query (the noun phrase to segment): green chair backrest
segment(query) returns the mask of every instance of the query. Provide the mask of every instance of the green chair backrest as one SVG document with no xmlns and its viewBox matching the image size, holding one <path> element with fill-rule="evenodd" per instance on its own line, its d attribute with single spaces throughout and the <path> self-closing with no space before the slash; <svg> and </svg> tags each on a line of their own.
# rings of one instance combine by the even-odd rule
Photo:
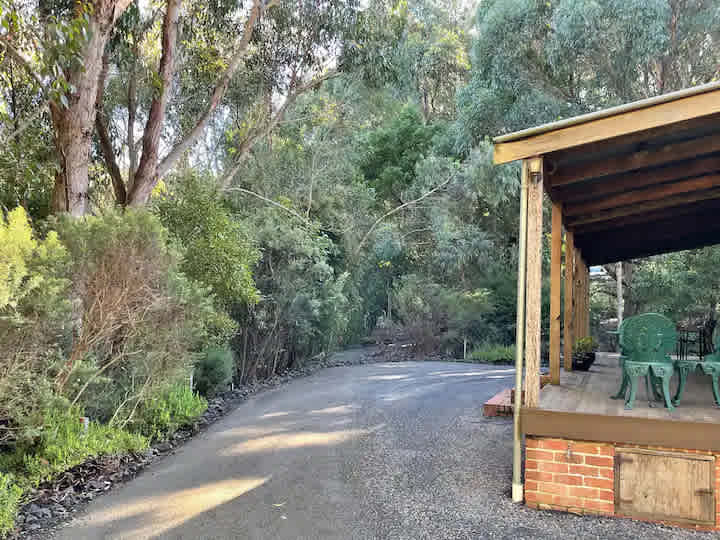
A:
<svg viewBox="0 0 720 540">
<path fill-rule="evenodd" d="M 671 353 L 675 350 L 677 339 L 677 332 L 675 324 L 669 318 L 653 312 L 634 316 L 624 320 L 620 328 L 620 343 L 623 356 L 632 361 L 641 362 L 669 362 Z"/>
</svg>

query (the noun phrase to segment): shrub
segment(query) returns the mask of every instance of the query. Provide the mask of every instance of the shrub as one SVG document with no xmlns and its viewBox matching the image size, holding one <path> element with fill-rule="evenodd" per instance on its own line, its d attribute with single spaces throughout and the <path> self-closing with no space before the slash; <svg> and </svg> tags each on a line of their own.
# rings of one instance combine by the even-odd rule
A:
<svg viewBox="0 0 720 540">
<path fill-rule="evenodd" d="M 183 244 L 185 252 L 181 267 L 182 271 L 193 279 L 211 288 L 220 304 L 227 309 L 238 303 L 255 303 L 259 296 L 253 280 L 252 268 L 259 258 L 259 252 L 252 243 L 250 235 L 241 222 L 233 218 L 219 196 L 215 185 L 190 173 L 180 179 L 173 190 L 157 202 L 157 211 L 162 222 L 176 239 Z"/>
<path fill-rule="evenodd" d="M 589 336 L 578 340 L 573 348 L 573 354 L 584 354 L 593 353 L 598 350 L 598 345 L 596 341 L 593 337 Z"/>
<path fill-rule="evenodd" d="M 168 241 L 167 233 L 156 216 L 141 210 L 128 210 L 121 214 L 113 212 L 80 220 L 65 217 L 57 222 L 58 232 L 73 257 L 73 289 L 75 293 L 77 336 L 67 354 L 67 361 L 57 377 L 57 388 L 73 403 L 80 404 L 95 419 L 123 425 L 133 417 L 137 408 L 163 391 L 166 386 L 187 376 L 193 364 L 193 354 L 211 344 L 224 343 L 235 332 L 236 325 L 224 312 L 217 310 L 208 290 L 185 276 L 179 269 L 181 255 Z"/>
<path fill-rule="evenodd" d="M 473 350 L 469 357 L 474 361 L 480 363 L 501 364 L 513 364 L 515 360 L 515 346 L 491 345 L 486 345 Z"/>
<path fill-rule="evenodd" d="M 67 298 L 70 283 L 67 277 L 68 254 L 55 233 L 50 231 L 44 239 L 37 238 L 31 228 L 24 210 L 17 208 L 8 213 L 7 220 L 0 218 L 0 282 L 0 392 L 0 445 L 12 444 L 19 439 L 32 436 L 35 421 L 39 421 L 46 403 L 53 394 L 49 374 L 62 358 L 58 346 L 68 332 L 65 323 L 70 308 Z"/>
<path fill-rule="evenodd" d="M 91 421 L 86 431 L 80 419 L 84 415 L 80 407 L 59 408 L 55 407 L 45 412 L 42 433 L 33 447 L 17 447 L 15 454 L 22 457 L 22 472 L 32 486 L 48 480 L 58 474 L 93 457 L 102 455 L 117 454 L 141 450 L 147 447 L 147 439 L 140 435 L 131 433 L 117 427 Z"/>
<path fill-rule="evenodd" d="M 220 389 L 226 386 L 232 378 L 234 369 L 234 363 L 232 351 L 228 348 L 213 347 L 206 350 L 195 364 L 194 375 L 194 382 L 195 388 L 202 396 L 211 397 Z"/>
<path fill-rule="evenodd" d="M 14 522 L 20 503 L 23 491 L 16 483 L 13 475 L 0 472 L 0 537 L 7 535 L 14 527 Z"/>
<path fill-rule="evenodd" d="M 408 335 L 418 349 L 426 352 L 443 347 L 456 350 L 466 338 L 472 339 L 484 325 L 485 316 L 490 307 L 489 292 L 483 289 L 464 291 L 449 288 L 434 282 L 428 278 L 409 273 L 401 278 L 393 293 L 393 299 L 397 316 L 402 323 Z"/>
<path fill-rule="evenodd" d="M 188 384 L 178 383 L 168 388 L 164 393 L 144 405 L 139 417 L 134 426 L 143 434 L 155 440 L 163 440 L 179 428 L 192 422 L 200 416 L 207 408 L 207 401 L 190 389 Z"/>
</svg>

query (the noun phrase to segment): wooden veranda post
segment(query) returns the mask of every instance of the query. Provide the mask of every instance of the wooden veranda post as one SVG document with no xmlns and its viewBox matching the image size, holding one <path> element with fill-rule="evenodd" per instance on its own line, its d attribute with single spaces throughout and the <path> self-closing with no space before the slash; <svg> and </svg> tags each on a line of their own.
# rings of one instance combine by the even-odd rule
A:
<svg viewBox="0 0 720 540">
<path fill-rule="evenodd" d="M 589 337 L 589 270 L 587 265 L 585 261 L 583 261 L 583 272 L 582 276 L 583 282 L 583 337 Z"/>
<path fill-rule="evenodd" d="M 575 268 L 573 274 L 573 321 L 574 337 L 573 345 L 580 339 L 583 337 L 583 324 L 582 319 L 583 305 L 582 282 L 582 271 L 583 262 L 581 254 L 579 250 L 575 247 Z"/>
<path fill-rule="evenodd" d="M 562 207 L 560 203 L 553 202 L 552 209 L 551 250 L 551 277 L 550 300 L 550 369 L 551 383 L 556 385 L 560 384 L 560 355 L 561 291 L 562 227 Z"/>
<path fill-rule="evenodd" d="M 576 340 L 584 338 L 589 336 L 589 269 L 581 253 L 577 250 L 576 255 L 576 267 L 575 271 L 576 279 L 575 278 L 576 288 L 574 294 L 576 295 L 575 308 L 575 318 L 574 327 Z"/>
<path fill-rule="evenodd" d="M 574 339 L 574 312 L 573 305 L 575 256 L 574 235 L 572 231 L 567 231 L 566 235 L 565 258 L 565 285 L 564 312 L 564 331 L 563 335 L 564 343 L 564 369 L 567 371 L 572 371 L 572 350 Z"/>
<path fill-rule="evenodd" d="M 526 291 L 525 376 L 525 407 L 537 407 L 539 403 L 540 379 L 541 325 L 542 252 L 543 206 L 543 161 L 541 157 L 528 158 L 526 165 L 529 169 L 528 201 L 527 218 L 527 262 Z"/>
</svg>

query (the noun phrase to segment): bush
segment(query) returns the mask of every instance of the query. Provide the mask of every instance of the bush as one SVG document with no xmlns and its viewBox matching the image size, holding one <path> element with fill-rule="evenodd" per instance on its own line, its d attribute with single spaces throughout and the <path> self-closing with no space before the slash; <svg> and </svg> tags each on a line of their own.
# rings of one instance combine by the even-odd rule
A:
<svg viewBox="0 0 720 540">
<path fill-rule="evenodd" d="M 167 233 L 156 216 L 141 210 L 127 210 L 121 214 L 113 212 L 97 217 L 78 219 L 62 218 L 57 225 L 59 234 L 73 258 L 73 288 L 76 293 L 77 336 L 67 354 L 68 359 L 57 379 L 57 387 L 71 402 L 79 404 L 95 419 L 122 425 L 135 416 L 135 410 L 164 390 L 169 384 L 187 377 L 194 361 L 194 353 L 214 344 L 225 343 L 237 327 L 227 314 L 217 309 L 208 290 L 187 278 L 179 269 L 181 255 L 168 241 Z"/>
<path fill-rule="evenodd" d="M 233 218 L 218 195 L 214 182 L 206 182 L 191 173 L 181 178 L 172 191 L 157 202 L 157 211 L 162 222 L 176 239 L 182 243 L 185 253 L 180 267 L 186 275 L 210 288 L 221 305 L 227 310 L 238 303 L 255 303 L 260 297 L 253 280 L 252 269 L 259 257 L 259 252 L 253 244 L 247 230 L 241 222 Z"/>
<path fill-rule="evenodd" d="M 32 485 L 49 480 L 58 474 L 93 457 L 104 455 L 112 455 L 141 450 L 147 447 L 147 440 L 143 436 L 130 433 L 120 428 L 91 421 L 86 432 L 80 419 L 84 414 L 78 406 L 61 409 L 56 407 L 45 412 L 41 436 L 37 444 L 31 448 L 18 448 L 16 452 L 23 452 L 23 472 Z"/>
<path fill-rule="evenodd" d="M 207 408 L 207 401 L 190 389 L 188 384 L 178 383 L 168 388 L 161 396 L 150 401 L 144 405 L 139 418 L 135 423 L 135 427 L 143 434 L 155 440 L 164 440 L 179 428 L 192 422 L 204 413 Z"/>
<path fill-rule="evenodd" d="M 489 345 L 485 345 L 472 351 L 470 355 L 470 359 L 476 362 L 482 363 L 499 364 L 513 364 L 515 361 L 515 346 Z"/>
<path fill-rule="evenodd" d="M 39 421 L 47 401 L 52 395 L 52 385 L 49 379 L 51 372 L 62 360 L 59 347 L 68 330 L 65 324 L 70 307 L 67 298 L 70 283 L 67 277 L 68 254 L 54 232 L 48 233 L 45 239 L 38 239 L 31 228 L 24 210 L 19 207 L 8 213 L 7 220 L 0 218 L 0 317 L 0 427 L 0 445 L 7 445 L 31 436 L 35 421 Z"/>
<path fill-rule="evenodd" d="M 13 475 L 0 472 L 0 537 L 7 535 L 14 527 L 14 522 L 20 503 L 23 491 L 16 483 Z"/>
<path fill-rule="evenodd" d="M 206 397 L 211 397 L 220 389 L 226 386 L 231 381 L 234 369 L 234 363 L 232 351 L 227 348 L 213 347 L 205 351 L 195 365 L 194 374 L 194 381 L 195 389 L 202 395 Z"/>
<path fill-rule="evenodd" d="M 480 333 L 479 329 L 485 326 L 485 316 L 490 307 L 489 292 L 483 289 L 464 291 L 449 288 L 434 282 L 429 278 L 409 274 L 402 277 L 393 292 L 393 300 L 397 317 L 402 323 L 408 335 L 418 350 L 426 352 L 443 348 L 453 351 L 461 350 L 464 339 L 471 339 Z"/>
<path fill-rule="evenodd" d="M 598 344 L 593 337 L 589 336 L 578 340 L 573 348 L 573 354 L 584 354 L 593 353 L 598 350 Z"/>
</svg>

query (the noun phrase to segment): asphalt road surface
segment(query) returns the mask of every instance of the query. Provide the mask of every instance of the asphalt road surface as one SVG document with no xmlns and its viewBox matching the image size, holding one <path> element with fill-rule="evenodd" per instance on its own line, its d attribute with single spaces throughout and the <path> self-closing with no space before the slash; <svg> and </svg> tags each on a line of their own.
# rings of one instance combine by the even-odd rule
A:
<svg viewBox="0 0 720 540">
<path fill-rule="evenodd" d="M 55 533 L 56 540 L 165 538 L 182 539 L 217 538 L 259 540 L 371 539 L 588 538 L 697 538 L 696 533 L 637 522 L 529 510 L 510 502 L 512 427 L 508 419 L 483 419 L 482 403 L 502 389 L 513 385 L 513 368 L 437 362 L 401 362 L 331 368 L 255 396 L 201 434 L 127 484 L 95 500 L 83 513 Z"/>
</svg>

